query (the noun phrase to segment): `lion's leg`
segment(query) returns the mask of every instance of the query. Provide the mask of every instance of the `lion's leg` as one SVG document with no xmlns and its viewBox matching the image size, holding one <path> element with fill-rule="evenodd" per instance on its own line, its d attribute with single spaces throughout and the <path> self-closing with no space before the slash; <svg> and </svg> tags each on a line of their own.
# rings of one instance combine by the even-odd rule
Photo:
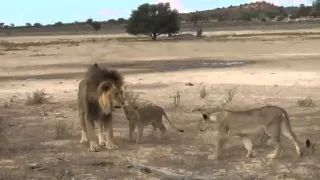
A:
<svg viewBox="0 0 320 180">
<path fill-rule="evenodd" d="M 98 151 L 97 137 L 95 133 L 95 126 L 94 121 L 89 119 L 86 116 L 85 121 L 87 131 L 88 139 L 90 142 L 90 146 L 88 150 L 90 152 L 98 152 L 99 150 Z"/>
<path fill-rule="evenodd" d="M 243 136 L 242 140 L 246 149 L 247 149 L 247 153 L 246 157 L 248 158 L 252 157 L 253 146 L 252 141 L 250 138 L 244 137 Z"/>
<path fill-rule="evenodd" d="M 107 131 L 106 140 L 107 138 L 106 147 L 106 148 L 110 150 L 114 150 L 118 149 L 118 146 L 114 143 L 113 130 L 113 120 L 111 115 L 108 116 L 103 119 L 105 131 Z"/>
<path fill-rule="evenodd" d="M 85 121 L 85 113 L 83 111 L 79 110 L 79 115 L 80 121 L 81 131 L 82 129 L 81 134 L 81 138 L 80 143 L 82 144 L 86 144 L 88 142 L 87 131 Z"/>
<path fill-rule="evenodd" d="M 141 144 L 142 143 L 143 133 L 144 127 L 141 123 L 139 126 L 138 124 L 138 131 L 136 139 L 136 144 Z"/>
<path fill-rule="evenodd" d="M 157 130 L 157 126 L 158 127 L 156 123 L 153 122 L 152 125 L 152 130 L 149 136 L 153 136 L 154 137 Z"/>
<path fill-rule="evenodd" d="M 162 122 L 161 125 L 159 127 L 161 134 L 160 139 L 164 139 L 165 137 L 166 132 L 166 128 Z"/>
<path fill-rule="evenodd" d="M 266 127 L 266 132 L 270 137 L 275 148 L 274 147 L 274 152 L 269 154 L 266 158 L 273 159 L 277 158 L 280 153 L 281 149 L 280 138 L 281 133 L 280 135 L 281 128 L 280 125 L 280 121 L 278 121 L 271 125 L 267 128 Z"/>
<path fill-rule="evenodd" d="M 284 122 L 282 122 L 281 125 L 281 130 L 283 135 L 292 141 L 295 146 L 296 150 L 296 151 L 298 155 L 299 156 L 303 155 L 303 151 L 302 153 L 301 148 L 296 134 L 292 131 L 291 127 L 287 127 L 289 126 Z"/>
<path fill-rule="evenodd" d="M 129 122 L 129 141 L 133 140 L 133 134 L 136 127 L 136 124 L 131 122 Z"/>
<path fill-rule="evenodd" d="M 227 135 L 218 133 L 216 144 L 216 153 L 208 156 L 208 159 L 220 159 L 220 155 L 222 150 L 224 146 L 228 140 L 228 136 Z"/>
<path fill-rule="evenodd" d="M 99 144 L 100 146 L 104 146 L 106 145 L 106 141 L 103 135 L 104 125 L 104 123 L 102 119 L 101 118 L 98 122 L 98 138 Z"/>
</svg>

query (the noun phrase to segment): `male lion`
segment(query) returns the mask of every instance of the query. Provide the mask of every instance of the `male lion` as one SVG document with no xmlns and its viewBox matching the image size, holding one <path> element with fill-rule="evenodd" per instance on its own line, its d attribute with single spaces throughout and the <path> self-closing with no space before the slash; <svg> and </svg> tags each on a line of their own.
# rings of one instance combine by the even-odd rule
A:
<svg viewBox="0 0 320 180">
<path fill-rule="evenodd" d="M 200 111 L 203 117 L 198 126 L 199 131 L 203 131 L 212 125 L 216 123 L 217 130 L 216 153 L 215 155 L 210 155 L 208 159 L 219 159 L 221 151 L 226 142 L 230 136 L 237 136 L 241 138 L 247 151 L 247 157 L 252 157 L 252 153 L 253 147 L 252 140 L 257 137 L 258 132 L 265 131 L 270 137 L 275 147 L 274 152 L 269 154 L 267 158 L 273 159 L 277 158 L 281 150 L 280 137 L 281 134 L 290 139 L 294 143 L 298 156 L 302 156 L 303 152 L 299 142 L 297 136 L 293 131 L 290 122 L 288 114 L 286 110 L 277 106 L 268 105 L 258 108 L 251 109 L 244 111 L 235 111 L 224 109 L 219 107 L 210 109 L 195 109 L 192 111 Z M 216 116 L 216 121 L 210 120 L 210 114 L 219 112 Z M 310 140 L 306 139 L 306 144 L 307 148 L 312 147 Z"/>
<path fill-rule="evenodd" d="M 123 92 L 124 77 L 118 72 L 119 71 L 102 68 L 95 63 L 94 65 L 89 67 L 85 75 L 84 79 L 80 81 L 79 85 L 78 94 L 78 106 L 80 119 L 80 123 L 82 130 L 82 135 L 80 143 L 85 143 L 89 141 L 90 145 L 88 151 L 94 152 L 98 151 L 95 130 L 95 121 L 98 125 L 98 137 L 99 145 L 105 145 L 107 149 L 118 149 L 117 145 L 114 144 L 113 135 L 113 124 L 112 113 L 114 110 L 114 108 L 121 108 L 125 102 L 125 98 Z M 105 131 L 107 132 L 106 141 L 102 133 Z"/>
<path fill-rule="evenodd" d="M 130 105 L 134 107 L 131 107 L 125 104 L 123 107 L 126 117 L 129 122 L 129 140 L 133 140 L 133 133 L 137 125 L 138 129 L 138 134 L 136 138 L 136 144 L 138 144 L 142 143 L 142 141 L 144 126 L 151 125 L 153 126 L 153 130 L 151 134 L 154 135 L 157 129 L 159 129 L 161 133 L 161 139 L 163 139 L 165 135 L 166 131 L 166 129 L 163 123 L 162 115 L 163 116 L 168 120 L 168 121 L 171 126 L 179 132 L 184 132 L 184 130 L 180 129 L 179 129 L 173 125 L 163 108 L 157 105 L 149 103 L 145 103 L 140 105 L 134 104 L 136 105 Z"/>
</svg>

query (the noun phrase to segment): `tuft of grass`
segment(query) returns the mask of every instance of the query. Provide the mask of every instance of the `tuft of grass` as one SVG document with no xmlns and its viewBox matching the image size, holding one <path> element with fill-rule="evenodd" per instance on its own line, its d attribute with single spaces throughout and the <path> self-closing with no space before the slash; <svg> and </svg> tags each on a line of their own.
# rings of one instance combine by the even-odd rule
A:
<svg viewBox="0 0 320 180">
<path fill-rule="evenodd" d="M 31 94 L 33 95 L 28 94 L 27 99 L 25 103 L 26 105 L 30 105 L 43 104 L 48 102 L 47 94 L 48 96 L 48 94 L 44 92 L 43 88 L 42 90 L 36 90 L 36 91 Z"/>
<path fill-rule="evenodd" d="M 5 128 L 4 121 L 1 117 L 0 122 L 0 154 L 4 154 L 2 153 L 5 151 L 7 150 L 3 147 L 7 147 L 5 146 L 7 143 L 7 139 L 5 135 L 5 133 L 3 133 L 3 132 Z M 1 180 L 1 175 L 0 178 Z"/>
<path fill-rule="evenodd" d="M 180 105 L 181 94 L 180 96 L 180 91 L 176 91 L 176 93 L 172 96 L 171 96 L 173 99 L 173 104 L 176 108 L 177 107 Z"/>
<path fill-rule="evenodd" d="M 313 100 L 313 99 L 308 96 L 309 97 L 305 97 L 297 100 L 297 103 L 299 107 L 314 107 L 315 105 L 314 101 Z"/>
<path fill-rule="evenodd" d="M 55 127 L 56 139 L 62 139 L 70 135 L 70 133 L 69 133 L 67 124 L 64 121 L 60 120 L 55 122 Z"/>
<path fill-rule="evenodd" d="M 199 95 L 201 99 L 205 99 L 205 98 L 207 95 L 206 87 L 205 86 L 201 86 L 203 87 L 200 89 Z"/>
<path fill-rule="evenodd" d="M 14 170 L 6 168 L 1 168 L 0 171 L 0 180 L 19 180 L 28 179 L 26 173 L 22 174 L 23 173 L 18 172 L 18 170 Z"/>
</svg>

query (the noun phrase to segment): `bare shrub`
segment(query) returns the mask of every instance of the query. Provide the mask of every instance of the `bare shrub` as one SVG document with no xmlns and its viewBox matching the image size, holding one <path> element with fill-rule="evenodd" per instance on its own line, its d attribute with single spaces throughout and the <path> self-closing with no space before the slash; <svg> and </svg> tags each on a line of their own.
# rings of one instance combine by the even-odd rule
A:
<svg viewBox="0 0 320 180">
<path fill-rule="evenodd" d="M 63 121 L 61 120 L 59 120 L 55 122 L 55 127 L 56 139 L 62 139 L 70 135 L 70 132 L 67 130 L 69 129 L 67 124 Z"/>
<path fill-rule="evenodd" d="M 44 92 L 43 88 L 42 90 L 36 90 L 36 91 L 31 94 L 33 95 L 28 94 L 27 96 L 26 105 L 30 105 L 43 104 L 48 102 L 48 98 L 47 96 L 48 94 Z"/>
<path fill-rule="evenodd" d="M 219 104 L 220 108 L 224 108 L 232 102 L 234 97 L 237 90 L 237 88 L 235 87 L 233 88 L 232 88 L 227 91 L 228 95 L 227 97 L 221 105 L 220 106 Z"/>
<path fill-rule="evenodd" d="M 314 100 L 309 97 L 303 97 L 305 98 L 298 99 L 297 102 L 298 106 L 301 107 L 314 107 L 315 105 Z"/>
<path fill-rule="evenodd" d="M 180 97 L 181 99 L 180 91 L 176 91 L 176 93 L 172 96 L 169 97 L 173 98 L 173 104 L 176 108 L 177 107 L 180 105 Z"/>
<path fill-rule="evenodd" d="M 201 99 L 205 99 L 205 98 L 207 95 L 206 87 L 205 86 L 201 86 L 203 87 L 201 88 L 199 94 Z"/>
</svg>

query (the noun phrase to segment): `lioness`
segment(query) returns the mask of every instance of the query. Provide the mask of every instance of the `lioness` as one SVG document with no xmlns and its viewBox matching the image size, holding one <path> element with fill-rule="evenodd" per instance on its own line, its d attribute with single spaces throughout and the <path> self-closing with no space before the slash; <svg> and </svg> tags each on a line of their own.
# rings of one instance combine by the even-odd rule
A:
<svg viewBox="0 0 320 180">
<path fill-rule="evenodd" d="M 90 145 L 88 151 L 94 152 L 98 151 L 98 146 L 96 141 L 95 126 L 95 122 L 99 123 L 98 124 L 98 137 L 99 145 L 105 145 L 107 149 L 117 149 L 118 147 L 114 144 L 113 135 L 113 124 L 112 113 L 114 110 L 114 108 L 121 108 L 125 101 L 122 87 L 124 83 L 124 78 L 118 71 L 114 70 L 106 69 L 102 68 L 97 64 L 92 65 L 94 66 L 89 67 L 87 71 L 84 79 L 80 81 L 79 85 L 78 96 L 78 107 L 80 119 L 80 123 L 82 130 L 82 135 L 80 143 L 86 143 L 89 139 Z M 106 137 L 107 143 L 103 135 L 103 131 L 107 131 Z"/>
<path fill-rule="evenodd" d="M 230 136 L 237 136 L 241 138 L 247 151 L 247 157 L 251 157 L 253 148 L 252 140 L 256 137 L 258 132 L 265 131 L 270 137 L 275 147 L 274 152 L 269 154 L 267 157 L 272 159 L 277 158 L 281 150 L 280 137 L 281 134 L 288 138 L 292 141 L 295 146 L 298 156 L 302 156 L 303 152 L 299 142 L 297 136 L 293 131 L 290 122 L 288 114 L 285 109 L 277 106 L 268 105 L 258 108 L 250 109 L 246 111 L 234 111 L 220 108 L 206 109 L 195 109 L 192 111 L 201 111 L 203 119 L 199 123 L 198 128 L 200 131 L 204 131 L 213 124 L 216 124 L 217 130 L 216 153 L 215 155 L 211 155 L 207 158 L 211 159 L 220 158 L 220 154 L 223 147 Z M 219 112 L 216 116 L 216 121 L 212 121 L 210 118 L 210 115 L 215 112 Z M 307 138 L 306 143 L 307 148 L 311 147 L 311 142 Z"/>
<path fill-rule="evenodd" d="M 144 126 L 150 125 L 150 123 L 153 127 L 152 133 L 150 134 L 154 135 L 157 129 L 159 129 L 161 133 L 161 139 L 163 139 L 166 132 L 166 129 L 163 123 L 162 116 L 163 116 L 168 120 L 169 124 L 179 132 L 184 132 L 184 130 L 180 129 L 179 129 L 173 125 L 162 107 L 159 106 L 154 104 L 144 103 L 146 104 L 140 105 L 135 104 L 131 107 L 127 105 L 124 105 L 123 107 L 126 117 L 129 122 L 129 140 L 133 140 L 133 133 L 137 125 L 138 129 L 138 134 L 136 140 L 136 144 L 138 144 L 142 143 L 142 141 Z"/>
</svg>

